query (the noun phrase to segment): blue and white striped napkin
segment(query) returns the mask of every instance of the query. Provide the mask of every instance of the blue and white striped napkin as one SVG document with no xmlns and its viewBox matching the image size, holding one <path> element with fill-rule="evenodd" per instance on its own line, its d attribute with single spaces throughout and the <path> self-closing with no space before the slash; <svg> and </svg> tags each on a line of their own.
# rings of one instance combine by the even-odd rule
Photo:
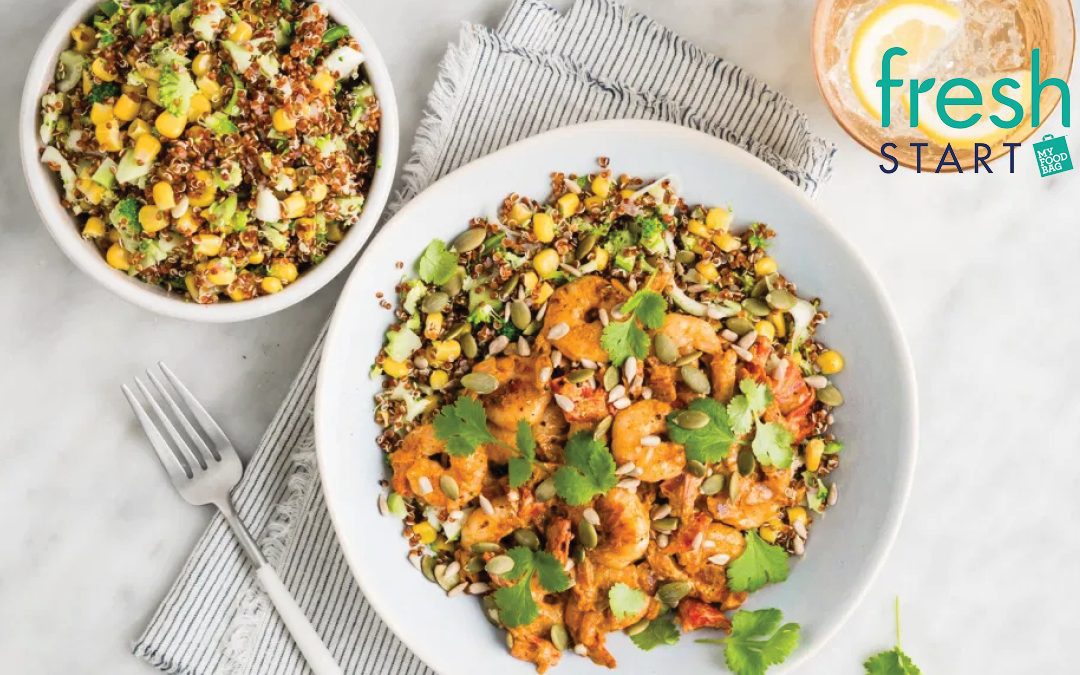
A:
<svg viewBox="0 0 1080 675">
<path fill-rule="evenodd" d="M 782 95 L 732 64 L 697 48 L 654 21 L 612 0 L 579 0 L 563 15 L 540 0 L 515 0 L 497 30 L 464 24 L 458 42 L 447 50 L 396 201 L 402 203 L 447 172 L 517 140 L 563 125 L 602 119 L 631 118 L 663 120 L 699 129 L 741 146 L 774 167 L 811 195 L 828 176 L 834 147 L 810 133 L 805 117 Z M 312 435 L 312 399 L 322 340 L 320 335 L 234 493 L 237 510 L 346 673 L 429 673 L 429 669 L 386 628 L 360 594 L 337 544 L 318 481 Z M 215 517 L 132 651 L 162 671 L 187 674 L 234 673 L 268 675 L 300 673 L 309 671 L 253 575 L 252 570 L 221 516 Z"/>
</svg>

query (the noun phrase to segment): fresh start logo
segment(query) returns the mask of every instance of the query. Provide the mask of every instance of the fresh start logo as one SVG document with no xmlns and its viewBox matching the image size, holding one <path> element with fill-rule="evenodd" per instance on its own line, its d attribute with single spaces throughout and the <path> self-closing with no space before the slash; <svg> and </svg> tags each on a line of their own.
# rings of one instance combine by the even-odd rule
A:
<svg viewBox="0 0 1080 675">
<path fill-rule="evenodd" d="M 964 168 L 957 153 L 969 152 L 972 162 L 967 168 L 992 173 L 989 163 L 998 148 L 1008 153 L 1009 173 L 1016 173 L 1016 150 L 1023 144 L 1004 140 L 1018 127 L 1029 123 L 1034 131 L 1043 123 L 1043 93 L 1048 88 L 1058 89 L 1063 127 L 1071 127 L 1071 97 L 1068 84 L 1061 77 L 1041 78 L 1041 54 L 1039 48 L 1032 51 L 1029 82 L 1023 83 L 1014 77 L 1001 77 L 989 85 L 989 100 L 983 87 L 967 77 L 951 78 L 938 85 L 936 78 L 902 80 L 893 76 L 893 59 L 907 55 L 907 50 L 894 46 L 884 52 L 881 63 L 881 77 L 876 83 L 881 95 L 881 126 L 891 128 L 895 93 L 906 88 L 902 101 L 910 128 L 921 130 L 932 141 L 938 140 L 921 119 L 926 104 L 932 106 L 934 119 L 952 130 L 969 130 L 981 125 L 989 132 L 987 140 L 975 141 L 966 147 L 958 147 L 947 138 L 932 149 L 940 153 L 934 173 L 950 170 L 963 173 Z M 1065 138 L 1048 136 L 1035 148 L 1041 175 L 1048 176 L 1072 169 L 1072 164 Z M 879 166 L 884 173 L 894 173 L 900 165 L 893 152 L 901 146 L 890 141 L 881 145 L 880 154 L 887 162 Z M 916 155 L 916 172 L 922 172 L 924 153 L 932 148 L 931 142 L 911 141 L 907 144 Z M 979 110 L 996 107 L 998 111 L 988 115 Z M 1026 101 L 1016 95 L 1025 91 L 1030 95 Z M 996 143 L 988 138 L 1001 137 Z"/>
</svg>

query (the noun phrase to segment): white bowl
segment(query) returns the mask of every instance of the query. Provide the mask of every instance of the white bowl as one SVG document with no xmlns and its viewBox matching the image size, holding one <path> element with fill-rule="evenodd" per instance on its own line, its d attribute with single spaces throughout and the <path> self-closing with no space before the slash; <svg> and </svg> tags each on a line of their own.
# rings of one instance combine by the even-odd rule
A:
<svg viewBox="0 0 1080 675">
<path fill-rule="evenodd" d="M 452 238 L 477 214 L 492 213 L 505 195 L 514 191 L 542 199 L 549 194 L 549 171 L 589 172 L 600 154 L 610 157 L 613 171 L 646 177 L 671 174 L 688 202 L 732 204 L 738 226 L 762 220 L 779 233 L 771 252 L 806 297 L 820 296 L 832 316 L 820 332 L 824 342 L 844 352 L 849 366 L 836 379 L 848 402 L 836 412 L 835 433 L 846 443 L 841 468 L 829 479 L 838 481 L 840 501 L 815 525 L 806 556 L 795 562 L 789 580 L 752 594 L 748 608 L 776 607 L 803 628 L 801 645 L 784 667 L 791 670 L 818 649 L 850 615 L 882 563 L 898 528 L 913 475 L 917 428 L 914 376 L 906 345 L 882 289 L 862 258 L 804 195 L 775 170 L 736 147 L 696 131 L 654 122 L 616 121 L 568 127 L 528 139 L 463 167 L 433 185 L 401 210 L 373 240 L 358 263 L 338 303 L 326 341 L 318 378 L 315 424 L 319 467 L 325 496 L 344 554 L 366 597 L 388 625 L 427 664 L 444 675 L 486 672 L 531 674 L 532 666 L 508 656 L 502 637 L 484 620 L 477 598 L 450 599 L 408 563 L 399 520 L 380 516 L 376 504 L 386 466 L 375 439 L 380 430 L 373 420 L 373 396 L 381 385 L 367 375 L 392 318 L 374 296 L 379 290 L 390 297 L 403 272 L 394 265 L 399 259 L 411 265 L 431 237 Z M 698 644 L 685 635 L 678 645 L 641 652 L 619 633 L 609 638 L 622 673 L 655 673 L 676 668 L 681 672 L 714 672 L 724 664 L 720 647 Z M 568 652 L 555 672 L 569 674 L 601 672 L 590 662 Z"/>
<path fill-rule="evenodd" d="M 205 306 L 185 300 L 183 296 L 140 281 L 110 267 L 96 247 L 81 237 L 79 221 L 61 205 L 59 180 L 40 160 L 41 145 L 38 136 L 40 99 L 53 80 L 58 56 L 70 43 L 70 30 L 96 10 L 101 0 L 74 0 L 59 16 L 43 38 L 29 69 L 24 87 L 19 116 L 19 135 L 23 172 L 37 210 L 53 238 L 74 264 L 111 291 L 130 302 L 163 315 L 184 319 L 211 322 L 228 322 L 246 320 L 276 312 L 302 300 L 326 284 L 348 264 L 364 245 L 383 211 L 393 183 L 399 148 L 398 115 L 395 96 L 388 72 L 375 42 L 344 0 L 319 0 L 334 20 L 347 26 L 360 45 L 365 57 L 364 67 L 380 103 L 382 115 L 377 147 L 378 159 L 362 215 L 324 261 L 303 274 L 281 292 L 241 302 L 221 302 Z"/>
</svg>

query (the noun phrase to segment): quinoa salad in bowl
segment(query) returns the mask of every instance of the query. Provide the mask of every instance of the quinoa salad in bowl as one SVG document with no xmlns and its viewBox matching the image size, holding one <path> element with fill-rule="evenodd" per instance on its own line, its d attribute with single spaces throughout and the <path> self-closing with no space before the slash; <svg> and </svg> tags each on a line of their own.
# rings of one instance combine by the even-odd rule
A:
<svg viewBox="0 0 1080 675">
<path fill-rule="evenodd" d="M 108 0 L 70 31 L 70 43 L 57 57 L 54 79 L 39 100 L 39 158 L 55 175 L 60 203 L 110 267 L 177 297 L 199 304 L 244 301 L 281 292 L 327 259 L 364 213 L 376 168 L 383 109 L 366 71 L 365 53 L 347 26 L 332 19 L 321 4 L 302 0 L 164 0 L 150 4 Z"/>
<path fill-rule="evenodd" d="M 834 379 L 844 370 L 844 357 L 816 340 L 817 327 L 828 317 L 818 298 L 803 297 L 768 251 L 774 232 L 762 222 L 735 231 L 730 208 L 687 204 L 679 195 L 674 179 L 617 175 L 602 157 L 594 174 L 552 174 L 550 195 L 542 201 L 511 193 L 492 218 L 476 218 L 450 243 L 436 239 L 425 246 L 414 269 L 380 305 L 395 315 L 372 373 L 383 382 L 375 402 L 378 442 L 390 472 L 378 502 L 384 516 L 401 519 L 410 562 L 449 595 L 475 595 L 487 620 L 504 631 L 509 652 L 545 672 L 567 653 L 615 668 L 605 634 L 622 630 L 642 650 L 662 648 L 684 638 L 721 645 L 727 667 L 740 675 L 755 675 L 784 660 L 799 645 L 800 625 L 783 622 L 782 609 L 740 610 L 751 592 L 787 580 L 790 563 L 805 553 L 814 521 L 837 500 L 835 472 L 844 446 L 829 430 L 844 399 Z"/>
</svg>

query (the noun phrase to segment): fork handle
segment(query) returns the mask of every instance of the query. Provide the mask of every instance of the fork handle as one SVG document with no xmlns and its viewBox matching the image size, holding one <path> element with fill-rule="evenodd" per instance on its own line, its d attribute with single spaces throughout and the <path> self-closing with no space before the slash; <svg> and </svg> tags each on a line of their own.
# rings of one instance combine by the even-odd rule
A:
<svg viewBox="0 0 1080 675">
<path fill-rule="evenodd" d="M 267 560 L 246 528 L 240 520 L 229 500 L 224 500 L 216 504 L 237 537 L 242 547 L 256 568 L 256 576 L 266 592 L 297 646 L 315 675 L 341 675 L 342 670 L 279 576 Z"/>
</svg>

